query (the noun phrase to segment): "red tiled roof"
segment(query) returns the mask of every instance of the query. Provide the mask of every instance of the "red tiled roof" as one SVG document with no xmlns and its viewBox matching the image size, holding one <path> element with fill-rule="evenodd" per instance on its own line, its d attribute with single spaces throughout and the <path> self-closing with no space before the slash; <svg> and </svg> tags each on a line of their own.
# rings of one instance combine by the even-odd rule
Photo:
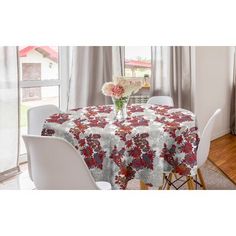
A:
<svg viewBox="0 0 236 236">
<path fill-rule="evenodd" d="M 30 51 L 35 50 L 42 54 L 46 57 L 56 62 L 58 61 L 58 52 L 56 51 L 52 48 L 48 46 L 29 46 L 22 48 L 19 52 L 19 56 L 22 57 L 26 57 Z"/>
<path fill-rule="evenodd" d="M 125 62 L 125 66 L 127 67 L 146 68 L 151 68 L 151 62 L 142 61 L 134 60 L 126 60 Z"/>
<path fill-rule="evenodd" d="M 22 49 L 19 51 L 19 55 L 20 57 L 24 57 L 27 56 L 28 52 L 34 49 L 36 47 L 31 46 L 27 46 L 29 47 L 26 47 Z"/>
</svg>

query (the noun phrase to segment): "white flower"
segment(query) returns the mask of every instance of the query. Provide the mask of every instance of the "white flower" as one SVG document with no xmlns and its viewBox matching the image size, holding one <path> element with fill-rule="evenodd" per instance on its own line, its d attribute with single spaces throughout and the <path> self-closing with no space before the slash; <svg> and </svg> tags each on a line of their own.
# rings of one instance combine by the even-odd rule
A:
<svg viewBox="0 0 236 236">
<path fill-rule="evenodd" d="M 116 93 L 117 93 L 121 91 L 122 90 L 117 91 L 120 85 L 123 89 L 122 95 L 119 93 L 119 96 L 126 97 L 139 91 L 139 89 L 141 89 L 143 85 L 143 83 L 141 80 L 137 79 L 124 77 L 120 76 L 113 77 L 113 79 L 114 82 L 108 82 L 103 85 L 102 90 L 102 91 L 105 96 L 109 96 L 114 97 Z"/>
</svg>

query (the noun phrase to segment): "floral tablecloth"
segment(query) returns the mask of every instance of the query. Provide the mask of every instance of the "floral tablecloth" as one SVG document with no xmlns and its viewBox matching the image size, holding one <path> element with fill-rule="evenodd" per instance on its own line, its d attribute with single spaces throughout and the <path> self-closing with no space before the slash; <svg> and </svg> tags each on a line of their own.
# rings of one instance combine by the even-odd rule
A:
<svg viewBox="0 0 236 236">
<path fill-rule="evenodd" d="M 127 107 L 129 117 L 122 121 L 115 120 L 114 115 L 113 106 L 109 105 L 85 107 L 72 110 L 67 113 L 54 114 L 46 120 L 42 131 L 42 135 L 47 136 L 57 136 L 65 139 L 75 147 L 84 159 L 96 181 L 106 180 L 112 184 L 113 189 L 125 189 L 129 180 L 136 178 L 144 181 L 147 185 L 157 187 L 162 184 L 162 175 L 163 171 L 172 169 L 173 171 L 182 175 L 194 175 L 197 168 L 196 153 L 199 141 L 198 131 L 195 116 L 192 112 L 182 109 L 148 104 L 140 105 L 135 104 Z"/>
</svg>

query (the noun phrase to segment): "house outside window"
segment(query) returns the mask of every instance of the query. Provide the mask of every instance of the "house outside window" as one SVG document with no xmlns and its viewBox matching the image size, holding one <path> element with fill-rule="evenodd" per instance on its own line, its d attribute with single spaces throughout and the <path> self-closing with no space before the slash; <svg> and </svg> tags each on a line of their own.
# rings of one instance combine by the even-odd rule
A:
<svg viewBox="0 0 236 236">
<path fill-rule="evenodd" d="M 143 87 L 138 93 L 131 97 L 131 103 L 146 103 L 150 96 L 150 90 L 151 68 L 151 47 L 149 46 L 137 46 L 139 47 L 133 46 L 126 46 L 125 49 L 125 76 L 144 80 L 144 85 Z"/>
</svg>

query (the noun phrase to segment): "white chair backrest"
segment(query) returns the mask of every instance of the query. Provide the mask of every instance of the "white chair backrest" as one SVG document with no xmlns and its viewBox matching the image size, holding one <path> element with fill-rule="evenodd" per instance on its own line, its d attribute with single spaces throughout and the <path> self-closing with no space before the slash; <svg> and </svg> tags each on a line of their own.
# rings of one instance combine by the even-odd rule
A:
<svg viewBox="0 0 236 236">
<path fill-rule="evenodd" d="M 42 128 L 45 120 L 47 118 L 51 115 L 57 113 L 61 112 L 60 111 L 58 107 L 54 105 L 42 105 L 44 106 L 39 106 L 31 108 L 28 111 L 28 134 L 33 135 L 41 135 Z"/>
<path fill-rule="evenodd" d="M 217 117 L 221 111 L 221 109 L 217 109 L 213 115 L 211 116 L 206 125 L 204 129 L 200 138 L 200 140 L 197 152 L 197 163 L 199 169 L 206 161 L 208 157 L 210 148 L 211 137 L 214 124 Z"/>
<path fill-rule="evenodd" d="M 147 102 L 149 104 L 164 105 L 170 106 L 174 106 L 174 103 L 172 97 L 168 96 L 154 96 L 150 98 L 149 99 Z"/>
<path fill-rule="evenodd" d="M 56 137 L 42 136 L 24 135 L 23 138 L 26 145 L 27 151 L 29 153 L 32 177 L 32 178 L 37 189 L 46 190 L 52 190 L 59 189 L 57 190 L 88 189 L 98 189 L 98 188 L 86 164 L 83 159 L 80 155 L 71 144 L 64 140 Z"/>
</svg>

